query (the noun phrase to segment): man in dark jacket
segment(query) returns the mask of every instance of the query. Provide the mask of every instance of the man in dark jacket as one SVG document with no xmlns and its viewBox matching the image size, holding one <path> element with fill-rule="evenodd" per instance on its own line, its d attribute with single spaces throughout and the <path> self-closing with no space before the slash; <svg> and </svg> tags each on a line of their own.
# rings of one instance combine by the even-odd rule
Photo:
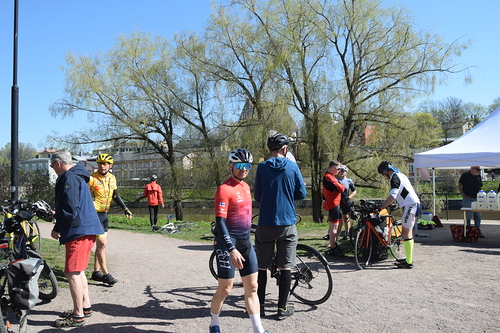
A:
<svg viewBox="0 0 500 333">
<path fill-rule="evenodd" d="M 476 202 L 478 193 L 481 189 L 483 184 L 481 178 L 481 170 L 480 166 L 472 166 L 469 171 L 462 174 L 458 182 L 458 187 L 457 187 L 463 198 L 462 201 L 462 207 L 466 208 L 470 208 L 472 206 L 472 202 Z M 485 238 L 481 232 L 481 222 L 482 216 L 480 212 L 476 212 L 466 211 L 466 220 L 468 227 L 474 214 L 474 219 L 475 225 L 479 230 L 479 238 Z"/>
<path fill-rule="evenodd" d="M 296 248 L 298 237 L 296 226 L 295 200 L 305 199 L 306 193 L 305 185 L 298 164 L 286 158 L 288 147 L 290 140 L 286 135 L 278 133 L 268 138 L 268 147 L 272 156 L 271 158 L 259 164 L 256 172 L 254 188 L 254 198 L 260 205 L 258 226 L 255 235 L 255 248 L 258 260 L 258 294 L 261 308 L 260 313 L 264 317 L 264 308 L 267 278 L 267 270 L 271 264 L 275 246 L 276 250 L 277 264 L 280 270 L 277 320 L 282 320 L 294 314 L 294 308 L 287 305 L 291 282 L 291 268 L 295 266 Z"/>
<path fill-rule="evenodd" d="M 64 244 L 66 249 L 65 269 L 64 274 L 68 281 L 73 302 L 73 309 L 62 314 L 63 318 L 55 321 L 55 327 L 79 327 L 84 325 L 85 317 L 89 317 L 92 313 L 89 296 L 87 279 L 84 272 L 88 265 L 91 250 L 95 243 L 96 235 L 105 233 L 95 210 L 87 183 L 90 175 L 81 162 L 73 167 L 71 155 L 66 149 L 54 153 L 51 157 L 51 166 L 58 176 L 55 188 L 55 214 L 56 222 L 51 233 L 52 238 L 59 240 L 60 244 Z"/>
</svg>

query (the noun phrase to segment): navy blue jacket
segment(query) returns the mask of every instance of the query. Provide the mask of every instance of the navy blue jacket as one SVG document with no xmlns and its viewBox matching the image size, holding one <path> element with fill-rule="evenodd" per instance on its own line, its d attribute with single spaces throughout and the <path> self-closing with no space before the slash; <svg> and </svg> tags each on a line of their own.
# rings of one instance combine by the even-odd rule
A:
<svg viewBox="0 0 500 333">
<path fill-rule="evenodd" d="M 55 187 L 55 214 L 56 222 L 53 229 L 61 235 L 59 239 L 60 243 L 64 244 L 69 241 L 88 235 L 97 235 L 104 234 L 104 230 L 96 212 L 87 183 L 90 175 L 81 162 L 58 176 Z"/>
<path fill-rule="evenodd" d="M 285 158 L 277 157 L 273 157 L 259 164 L 256 173 L 254 187 L 254 197 L 256 201 L 260 203 L 259 216 L 259 225 L 266 226 L 287 226 L 296 224 L 295 200 L 300 200 L 305 198 L 306 194 L 306 188 L 299 168 L 296 163 Z"/>
</svg>

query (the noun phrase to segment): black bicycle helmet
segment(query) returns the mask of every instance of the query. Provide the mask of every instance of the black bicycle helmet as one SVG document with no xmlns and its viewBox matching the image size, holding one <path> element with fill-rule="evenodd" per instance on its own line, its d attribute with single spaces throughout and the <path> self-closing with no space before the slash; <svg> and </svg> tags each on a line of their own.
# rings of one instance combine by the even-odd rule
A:
<svg viewBox="0 0 500 333">
<path fill-rule="evenodd" d="M 13 216 L 6 219 L 3 224 L 3 229 L 8 233 L 18 232 L 21 231 L 21 225 L 19 221 L 17 221 L 16 216 Z"/>
<path fill-rule="evenodd" d="M 150 181 L 156 181 L 157 180 L 157 176 L 156 175 L 152 175 L 150 178 Z"/>
<path fill-rule="evenodd" d="M 267 143 L 268 149 L 271 151 L 277 151 L 281 149 L 282 147 L 287 145 L 290 143 L 290 139 L 285 135 L 281 133 L 277 133 L 269 137 Z"/>
<path fill-rule="evenodd" d="M 246 149 L 240 148 L 238 148 L 230 152 L 228 160 L 229 163 L 252 163 L 253 161 L 253 157 L 251 153 Z"/>
<path fill-rule="evenodd" d="M 384 171 L 388 170 L 392 167 L 391 162 L 387 161 L 382 161 L 377 168 L 378 173 L 380 174 Z"/>
</svg>

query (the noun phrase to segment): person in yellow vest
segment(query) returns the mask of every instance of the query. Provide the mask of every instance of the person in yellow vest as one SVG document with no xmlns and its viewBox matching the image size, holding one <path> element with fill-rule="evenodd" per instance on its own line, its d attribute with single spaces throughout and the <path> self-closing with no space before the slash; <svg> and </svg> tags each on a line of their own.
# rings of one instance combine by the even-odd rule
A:
<svg viewBox="0 0 500 333">
<path fill-rule="evenodd" d="M 108 242 L 107 238 L 109 221 L 107 213 L 110 207 L 112 200 L 123 209 L 128 219 L 132 218 L 132 214 L 119 195 L 117 191 L 116 178 L 110 171 L 113 163 L 113 159 L 111 155 L 105 154 L 100 154 L 96 161 L 98 166 L 97 171 L 92 174 L 88 183 L 90 190 L 93 202 L 99 218 L 103 226 L 104 234 L 97 236 L 94 263 L 94 270 L 92 274 L 91 279 L 95 281 L 100 281 L 111 286 L 119 281 L 108 272 L 106 262 L 106 247 Z"/>
</svg>

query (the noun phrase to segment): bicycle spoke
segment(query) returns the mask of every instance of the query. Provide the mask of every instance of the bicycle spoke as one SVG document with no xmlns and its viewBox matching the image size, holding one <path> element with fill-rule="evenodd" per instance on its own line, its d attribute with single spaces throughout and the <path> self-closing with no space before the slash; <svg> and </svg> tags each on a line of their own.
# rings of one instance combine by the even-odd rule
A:
<svg viewBox="0 0 500 333">
<path fill-rule="evenodd" d="M 364 269 L 371 264 L 372 250 L 372 239 L 369 228 L 363 227 L 357 231 L 355 242 L 354 253 L 356 266 L 360 269 Z"/>
<path fill-rule="evenodd" d="M 328 263 L 324 257 L 315 249 L 303 244 L 297 244 L 296 264 L 292 272 L 292 283 L 291 294 L 304 303 L 314 305 L 323 303 L 330 297 L 333 289 L 333 281 L 330 269 Z"/>
<path fill-rule="evenodd" d="M 391 237 L 391 240 L 389 248 L 392 255 L 396 260 L 405 258 L 404 242 L 402 236 L 402 226 L 396 222 L 393 223 L 391 227 L 390 233 Z"/>
</svg>

